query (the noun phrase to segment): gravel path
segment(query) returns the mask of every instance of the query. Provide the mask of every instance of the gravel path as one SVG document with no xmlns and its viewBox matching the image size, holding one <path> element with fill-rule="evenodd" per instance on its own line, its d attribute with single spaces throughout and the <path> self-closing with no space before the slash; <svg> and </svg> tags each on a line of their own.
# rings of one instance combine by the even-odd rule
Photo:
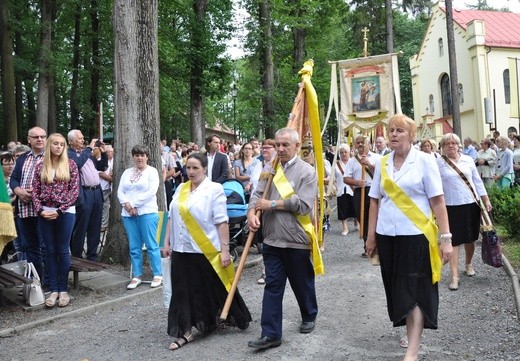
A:
<svg viewBox="0 0 520 361">
<path fill-rule="evenodd" d="M 0 310 L 0 331 L 15 325 L 76 310 L 89 310 L 36 327 L 0 339 L 0 360 L 9 360 L 157 360 L 177 358 L 188 360 L 316 360 L 364 360 L 397 361 L 402 359 L 404 351 L 399 345 L 399 339 L 404 329 L 392 327 L 387 315 L 379 267 L 371 266 L 366 259 L 361 258 L 362 243 L 357 234 L 340 235 L 339 222 L 333 221 L 332 230 L 327 236 L 324 257 L 327 275 L 316 278 L 319 309 L 316 331 L 305 335 L 297 333 L 300 317 L 295 300 L 289 285 L 284 300 L 284 330 L 283 343 L 279 348 L 258 352 L 247 347 L 247 341 L 259 337 L 262 287 L 255 283 L 260 273 L 260 265 L 246 270 L 238 287 L 251 311 L 254 320 L 246 331 L 231 329 L 220 331 L 172 353 L 166 349 L 171 339 L 166 333 L 166 310 L 162 306 L 162 294 L 160 290 L 150 292 L 149 288 L 141 286 L 135 292 L 141 292 L 138 297 L 121 301 L 117 299 L 132 294 L 123 287 L 109 292 L 93 292 L 83 289 L 71 292 L 75 299 L 67 309 L 38 310 L 28 313 L 7 304 Z M 511 282 L 504 269 L 494 269 L 481 263 L 479 244 L 474 261 L 477 276 L 470 278 L 462 275 L 459 291 L 448 291 L 449 271 L 445 266 L 440 288 L 439 331 L 426 330 L 423 335 L 420 360 L 520 360 L 520 324 L 517 318 Z M 102 307 L 93 310 L 84 307 L 103 302 Z M 113 272 L 128 272 L 114 267 Z"/>
</svg>

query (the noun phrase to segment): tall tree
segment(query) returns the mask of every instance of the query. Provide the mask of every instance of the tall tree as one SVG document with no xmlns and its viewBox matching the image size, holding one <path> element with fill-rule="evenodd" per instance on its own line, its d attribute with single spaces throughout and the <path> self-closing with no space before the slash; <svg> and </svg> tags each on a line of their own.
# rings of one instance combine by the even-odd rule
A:
<svg viewBox="0 0 520 361">
<path fill-rule="evenodd" d="M 262 59 L 260 69 L 260 73 L 262 81 L 262 86 L 263 94 L 262 99 L 263 121 L 266 126 L 266 138 L 273 138 L 276 130 L 274 100 L 273 96 L 274 84 L 273 42 L 272 36 L 271 19 L 272 5 L 270 0 L 259 0 L 258 6 L 259 24 L 260 29 L 259 50 Z"/>
<path fill-rule="evenodd" d="M 53 14 L 54 0 L 40 0 L 40 7 L 41 15 L 40 24 L 40 40 L 39 63 L 38 90 L 36 122 L 38 126 L 46 130 L 48 129 L 49 106 L 49 100 L 52 95 L 50 88 L 51 81 L 50 77 L 52 69 L 51 67 L 52 51 L 52 42 Z"/>
<path fill-rule="evenodd" d="M 114 174 L 121 174 L 132 163 L 131 154 L 132 147 L 138 144 L 146 145 L 150 151 L 149 164 L 159 170 L 162 168 L 159 149 L 160 142 L 159 133 L 160 122 L 159 109 L 159 85 L 157 19 L 157 0 L 115 0 L 114 7 L 115 61 L 115 135 L 114 144 L 115 148 L 114 169 Z M 120 206 L 117 201 L 117 197 L 113 197 L 110 217 L 112 226 L 110 234 L 103 257 L 110 257 L 120 263 L 128 264 L 128 248 L 120 214 Z M 165 199 L 163 190 L 159 189 L 157 195 L 160 210 L 165 210 Z M 114 189 L 118 189 L 119 181 L 117 176 L 114 185 Z"/>
<path fill-rule="evenodd" d="M 81 33 L 82 4 L 78 2 L 75 7 L 74 24 L 73 46 L 72 69 L 72 73 L 70 97 L 70 123 L 71 129 L 77 129 L 79 120 L 78 92 L 79 90 L 79 77 L 80 55 Z"/>
<path fill-rule="evenodd" d="M 3 145 L 9 141 L 14 140 L 18 140 L 17 127 L 16 105 L 15 98 L 15 81 L 12 52 L 13 54 L 12 35 L 11 27 L 8 22 L 9 16 L 8 1 L 4 0 L 0 2 L 0 52 L 1 68 L 2 90 L 3 116 Z"/>
<path fill-rule="evenodd" d="M 90 104 L 92 116 L 90 118 L 90 131 L 89 131 L 91 138 L 99 137 L 100 129 L 98 129 L 98 108 L 99 104 L 100 64 L 100 58 L 99 39 L 100 35 L 99 33 L 100 27 L 98 15 L 98 4 L 97 0 L 90 0 L 91 33 L 92 66 L 90 76 Z"/>
</svg>

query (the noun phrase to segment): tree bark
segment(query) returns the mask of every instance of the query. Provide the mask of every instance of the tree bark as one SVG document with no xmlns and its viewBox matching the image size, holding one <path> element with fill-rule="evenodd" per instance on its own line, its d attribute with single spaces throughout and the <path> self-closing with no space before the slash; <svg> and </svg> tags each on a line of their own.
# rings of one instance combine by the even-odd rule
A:
<svg viewBox="0 0 520 361">
<path fill-rule="evenodd" d="M 78 2 L 76 7 L 76 11 L 74 21 L 73 55 L 72 68 L 72 78 L 71 82 L 70 103 L 70 109 L 71 115 L 70 117 L 71 129 L 77 129 L 79 121 L 79 113 L 77 96 L 78 92 L 79 82 L 80 51 L 81 23 L 82 4 Z"/>
<path fill-rule="evenodd" d="M 261 62 L 260 73 L 262 81 L 263 97 L 262 95 L 263 113 L 263 123 L 266 127 L 266 138 L 273 138 L 276 130 L 274 102 L 273 96 L 274 82 L 274 72 L 273 53 L 272 36 L 271 17 L 272 5 L 270 0 L 259 0 L 259 15 L 260 41 L 259 40 L 260 52 L 262 61 Z"/>
<path fill-rule="evenodd" d="M 386 22 L 386 29 L 387 49 L 387 53 L 392 53 L 394 52 L 393 31 L 393 21 L 392 4 L 392 0 L 385 0 Z"/>
<path fill-rule="evenodd" d="M 204 146 L 205 130 L 204 108 L 203 89 L 204 86 L 203 81 L 205 64 L 203 62 L 201 56 L 193 56 L 190 67 L 190 96 L 191 100 L 190 111 L 190 128 L 191 140 L 200 146 Z M 195 22 L 191 28 L 190 41 L 191 48 L 193 52 L 198 51 L 203 48 L 204 41 L 203 40 L 204 35 L 203 31 L 208 3 L 208 0 L 195 0 L 193 4 L 193 9 L 195 17 Z"/>
<path fill-rule="evenodd" d="M 115 54 L 114 58 L 115 70 L 115 119 L 114 146 L 115 150 L 114 165 L 114 180 L 113 189 L 116 194 L 119 183 L 120 176 L 132 163 L 131 150 L 134 145 L 141 144 L 146 146 L 150 149 L 149 164 L 154 167 L 160 172 L 162 166 L 159 148 L 160 143 L 159 102 L 157 11 L 157 0 L 115 0 L 114 13 Z M 114 193 L 111 201 L 112 205 L 110 213 L 110 229 L 108 234 L 106 247 L 102 259 L 112 259 L 121 264 L 128 264 L 129 259 L 127 238 L 121 219 L 121 207 Z M 160 186 L 157 195 L 160 210 L 165 210 L 164 188 Z"/>
<path fill-rule="evenodd" d="M 52 18 L 53 0 L 41 0 L 40 4 L 41 6 L 40 40 L 39 61 L 38 91 L 37 102 L 36 125 L 46 130 L 48 129 L 49 99 L 50 94 L 49 87 L 49 80 L 52 50 L 51 46 L 52 40 Z"/>
<path fill-rule="evenodd" d="M 459 98 L 457 88 L 458 81 L 457 68 L 455 44 L 453 20 L 453 15 L 452 0 L 445 0 L 446 10 L 447 34 L 447 41 L 449 58 L 450 78 L 450 82 L 452 105 L 452 110 L 453 132 L 459 136 L 462 140 L 461 128 L 460 111 Z"/>
<path fill-rule="evenodd" d="M 0 40 L 2 88 L 3 120 L 4 124 L 3 129 L 3 145 L 10 141 L 18 141 L 15 91 L 15 81 L 13 61 L 13 49 L 11 28 L 8 22 L 8 1 L 0 1 Z"/>
<path fill-rule="evenodd" d="M 99 98 L 100 61 L 99 44 L 99 22 L 98 5 L 97 0 L 91 0 L 91 6 L 90 10 L 92 33 L 91 41 L 92 57 L 92 62 L 90 92 L 91 121 L 90 120 L 89 132 L 90 138 L 99 138 L 100 130 L 98 126 L 98 111 L 100 99 Z"/>
</svg>

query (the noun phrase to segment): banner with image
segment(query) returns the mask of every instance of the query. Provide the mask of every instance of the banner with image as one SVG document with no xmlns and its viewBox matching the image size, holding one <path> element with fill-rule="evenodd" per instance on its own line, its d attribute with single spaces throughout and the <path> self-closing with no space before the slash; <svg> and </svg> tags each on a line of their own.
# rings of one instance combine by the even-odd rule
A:
<svg viewBox="0 0 520 361">
<path fill-rule="evenodd" d="M 386 124 L 389 118 L 397 113 L 401 113 L 397 54 L 385 54 L 381 55 L 333 62 L 337 64 L 340 88 L 340 120 L 339 124 L 343 135 L 345 131 L 355 127 L 363 131 L 367 132 L 380 124 Z"/>
</svg>

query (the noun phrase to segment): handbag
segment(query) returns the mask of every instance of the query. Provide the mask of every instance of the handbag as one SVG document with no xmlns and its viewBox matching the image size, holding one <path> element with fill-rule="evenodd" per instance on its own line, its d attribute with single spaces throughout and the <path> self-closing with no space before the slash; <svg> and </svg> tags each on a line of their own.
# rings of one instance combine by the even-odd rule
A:
<svg viewBox="0 0 520 361">
<path fill-rule="evenodd" d="M 503 266 L 502 256 L 501 243 L 497 235 L 493 224 L 489 214 L 483 207 L 482 209 L 481 218 L 481 222 L 482 245 L 481 249 L 482 253 L 482 259 L 484 263 L 493 267 L 499 268 Z"/>
<path fill-rule="evenodd" d="M 31 306 L 35 306 L 43 304 L 45 302 L 45 298 L 43 290 L 41 285 L 40 278 L 32 262 L 28 262 L 27 265 L 24 276 L 27 278 L 32 278 L 33 282 L 29 284 L 23 286 L 23 296 L 25 301 L 27 305 Z"/>
</svg>

